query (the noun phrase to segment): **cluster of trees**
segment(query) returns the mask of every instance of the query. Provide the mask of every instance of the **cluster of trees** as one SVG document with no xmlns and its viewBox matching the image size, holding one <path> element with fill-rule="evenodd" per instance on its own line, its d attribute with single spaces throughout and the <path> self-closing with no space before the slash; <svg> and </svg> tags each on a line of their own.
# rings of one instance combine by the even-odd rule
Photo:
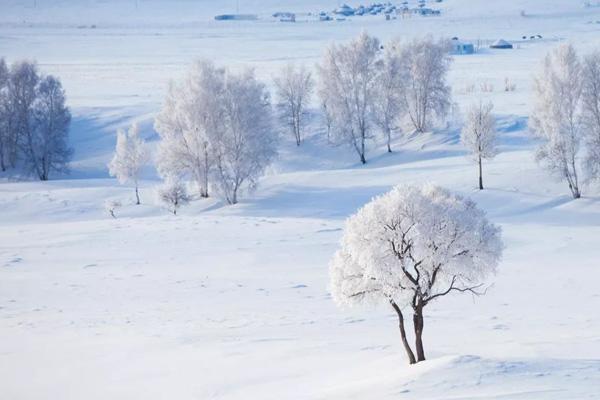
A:
<svg viewBox="0 0 600 400">
<path fill-rule="evenodd" d="M 395 40 L 383 46 L 378 39 L 364 32 L 347 44 L 333 44 L 328 47 L 318 67 L 318 85 L 314 83 L 312 76 L 303 66 L 287 65 L 275 80 L 278 103 L 284 122 L 290 126 L 299 146 L 302 141 L 302 130 L 305 106 L 309 102 L 316 86 L 327 129 L 328 139 L 348 143 L 356 152 L 361 162 L 365 164 L 369 142 L 379 135 L 384 137 L 390 153 L 392 137 L 407 125 L 419 132 L 423 132 L 430 127 L 434 119 L 446 117 L 451 104 L 451 91 L 445 80 L 451 60 L 448 41 L 427 37 L 406 42 Z"/>
<path fill-rule="evenodd" d="M 241 192 L 254 189 L 257 181 L 277 154 L 277 135 L 272 124 L 273 118 L 270 96 L 264 84 L 256 78 L 253 70 L 249 69 L 237 73 L 218 67 L 209 61 L 203 60 L 196 63 L 182 82 L 172 82 L 165 101 L 155 120 L 155 129 L 160 137 L 156 161 L 157 170 L 166 183 L 158 190 L 158 200 L 175 213 L 178 207 L 191 200 L 186 190 L 185 181 L 191 181 L 197 186 L 199 197 L 209 197 L 209 190 L 215 190 L 228 204 L 237 204 Z M 128 133 L 119 132 L 114 158 L 109 165 L 111 174 L 118 177 L 122 183 L 131 182 L 135 185 L 138 205 L 139 198 L 137 185 L 140 169 L 147 161 L 147 155 L 136 129 L 132 128 Z"/>
<path fill-rule="evenodd" d="M 272 110 L 269 93 L 250 68 L 238 74 L 207 61 L 200 61 L 194 65 L 184 82 L 172 84 L 162 109 L 155 121 L 155 128 L 161 138 L 158 149 L 157 169 L 166 181 L 177 182 L 187 177 L 196 182 L 201 197 L 208 197 L 210 188 L 214 188 L 229 204 L 236 204 L 241 191 L 254 189 L 258 179 L 277 154 L 277 136 L 272 125 Z"/>
<path fill-rule="evenodd" d="M 302 143 L 307 109 L 317 88 L 330 139 L 350 144 L 364 164 L 369 143 L 377 134 L 384 135 L 390 153 L 392 137 L 407 123 L 421 133 L 430 126 L 435 118 L 445 118 L 450 105 L 450 88 L 446 83 L 446 76 L 450 63 L 448 41 L 436 41 L 429 37 L 408 42 L 393 41 L 384 47 L 376 38 L 363 33 L 347 44 L 331 44 L 318 67 L 318 85 L 306 66 L 286 65 L 274 79 L 277 115 L 271 104 L 269 92 L 250 69 L 237 74 L 204 59 L 196 63 L 183 81 L 172 83 L 160 112 L 155 120 L 155 129 L 161 138 L 156 163 L 158 172 L 166 181 L 158 198 L 163 202 L 170 198 L 189 200 L 182 182 L 191 181 L 197 186 L 199 197 L 209 197 L 209 191 L 214 191 L 230 204 L 237 203 L 241 192 L 254 189 L 259 178 L 277 154 L 277 135 L 272 122 L 276 115 L 288 126 L 298 147 Z M 115 155 L 109 166 L 110 173 L 123 183 L 131 182 L 135 185 L 137 204 L 139 200 L 137 184 L 140 170 L 147 156 L 135 130 L 128 133 L 119 132 Z"/>
<path fill-rule="evenodd" d="M 530 118 L 530 127 L 535 136 L 542 140 L 536 152 L 536 159 L 554 175 L 567 182 L 573 198 L 579 198 L 581 194 L 581 182 L 597 181 L 600 177 L 600 51 L 596 51 L 580 59 L 574 47 L 564 43 L 546 56 L 543 66 L 534 83 L 535 106 Z M 582 144 L 586 145 L 584 157 L 580 156 Z"/>
<path fill-rule="evenodd" d="M 377 39 L 364 32 L 347 44 L 330 44 L 318 66 L 318 82 L 305 66 L 287 64 L 274 79 L 276 108 L 283 123 L 288 126 L 298 147 L 302 142 L 307 110 L 316 91 L 330 140 L 349 144 L 356 152 L 361 162 L 366 164 L 369 142 L 377 137 L 383 137 L 390 152 L 393 137 L 406 129 L 423 132 L 448 114 L 451 104 L 451 90 L 445 81 L 451 60 L 447 41 L 427 37 L 404 42 L 395 40 L 383 45 Z M 194 182 L 201 197 L 209 197 L 209 191 L 215 191 L 230 204 L 237 203 L 240 193 L 254 188 L 259 178 L 277 154 L 277 137 L 273 124 L 274 113 L 269 93 L 250 69 L 237 74 L 207 61 L 198 61 L 182 82 L 172 83 L 161 111 L 154 122 L 161 139 L 158 147 L 157 168 L 165 183 L 159 197 L 163 200 L 175 197 L 175 207 L 190 200 L 182 183 L 188 180 Z M 586 180 L 600 179 L 600 51 L 580 59 L 571 45 L 562 45 L 549 54 L 534 86 L 536 102 L 531 118 L 530 129 L 541 141 L 535 157 L 553 173 L 567 181 L 574 198 L 580 197 L 581 169 Z M 461 133 L 461 141 L 478 165 L 479 189 L 483 189 L 483 161 L 498 154 L 493 104 L 481 102 L 468 107 Z M 123 183 L 130 181 L 135 184 L 138 205 L 139 199 L 137 184 L 140 168 L 148 159 L 136 129 L 132 128 L 129 133 L 119 132 L 115 156 L 110 165 L 110 172 Z M 578 155 L 583 141 L 587 152 L 582 161 Z M 11 152 L 4 151 L 5 159 Z"/>
<path fill-rule="evenodd" d="M 66 103 L 65 93 L 59 79 L 51 75 L 41 75 L 35 62 L 22 61 L 14 63 L 9 69 L 4 59 L 0 59 L 0 169 L 4 171 L 21 167 L 41 180 L 47 180 L 51 172 L 65 172 L 73 151 L 68 145 L 68 137 L 71 115 Z"/>
<path fill-rule="evenodd" d="M 555 177 L 566 182 L 573 198 L 581 198 L 582 183 L 590 183 L 600 181 L 600 49 L 583 57 L 579 56 L 571 44 L 562 44 L 546 55 L 542 67 L 533 82 L 534 106 L 530 116 L 529 127 L 531 132 L 539 141 L 535 154 L 536 160 Z M 495 119 L 491 112 L 493 108 L 492 102 L 485 104 L 481 102 L 468 109 L 461 136 L 462 142 L 472 155 L 479 167 L 479 188 L 483 190 L 482 167 L 482 160 L 493 158 L 497 153 L 496 140 Z"/>
</svg>

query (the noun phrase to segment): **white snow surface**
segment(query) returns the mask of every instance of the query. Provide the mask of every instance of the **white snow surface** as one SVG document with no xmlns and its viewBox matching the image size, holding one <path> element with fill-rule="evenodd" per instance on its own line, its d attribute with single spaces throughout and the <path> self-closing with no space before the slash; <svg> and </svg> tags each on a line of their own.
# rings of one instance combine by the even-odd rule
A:
<svg viewBox="0 0 600 400">
<path fill-rule="evenodd" d="M 585 7 L 577 0 L 443 0 L 441 17 L 386 21 L 381 17 L 359 17 L 340 22 L 277 23 L 265 17 L 275 11 L 314 12 L 336 8 L 337 1 L 240 1 L 240 12 L 260 14 L 259 22 L 213 22 L 213 15 L 235 11 L 235 1 L 140 0 L 137 11 L 133 0 L 36 0 L 1 0 L 0 5 L 0 54 L 10 62 L 23 58 L 37 59 L 41 70 L 61 77 L 74 115 L 70 139 L 75 150 L 71 173 L 44 183 L 0 177 L 0 399 L 600 399 L 600 199 L 598 187 L 586 186 L 583 199 L 571 200 L 566 184 L 555 181 L 535 164 L 527 128 L 532 75 L 546 52 L 562 41 L 571 41 L 582 54 L 600 45 L 600 7 Z M 315 65 L 328 42 L 352 38 L 363 29 L 384 39 L 429 34 L 488 44 L 502 37 L 515 45 L 513 50 L 485 49 L 474 55 L 456 56 L 450 75 L 455 100 L 463 108 L 481 98 L 495 102 L 501 154 L 484 165 L 484 191 L 475 191 L 477 172 L 459 141 L 457 124 L 425 134 L 395 140 L 393 154 L 386 154 L 384 141 L 370 148 L 366 167 L 358 164 L 351 148 L 328 146 L 319 122 L 312 120 L 305 143 L 297 149 L 290 134 L 283 134 L 281 154 L 255 193 L 233 207 L 214 199 L 194 201 L 174 217 L 155 204 L 154 189 L 160 182 L 153 167 L 146 168 L 141 186 L 142 206 L 133 206 L 134 190 L 109 178 L 106 166 L 114 149 L 116 130 L 138 120 L 144 138 L 154 147 L 157 137 L 151 126 L 170 79 L 178 79 L 195 59 L 205 57 L 235 68 L 252 65 L 266 81 L 289 59 Z M 426 309 L 424 338 L 428 360 L 413 367 L 406 364 L 393 310 L 389 307 L 345 310 L 336 309 L 328 290 L 328 262 L 337 248 L 346 217 L 372 198 L 398 183 L 432 182 L 473 198 L 501 228 L 507 249 L 486 296 L 452 295 Z M 115 220 L 103 210 L 106 199 L 123 201 Z M 506 77 L 517 86 L 514 92 L 503 91 Z M 480 84 L 493 84 L 493 92 L 481 93 Z M 521 40 L 540 33 L 543 39 Z"/>
</svg>

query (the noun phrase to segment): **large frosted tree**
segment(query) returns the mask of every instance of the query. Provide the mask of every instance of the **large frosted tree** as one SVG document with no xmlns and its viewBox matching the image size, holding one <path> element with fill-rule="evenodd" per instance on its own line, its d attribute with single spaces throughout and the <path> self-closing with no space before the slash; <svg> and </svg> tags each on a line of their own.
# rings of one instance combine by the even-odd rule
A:
<svg viewBox="0 0 600 400">
<path fill-rule="evenodd" d="M 133 183 L 135 190 L 136 204 L 140 205 L 139 186 L 139 180 L 141 171 L 148 161 L 149 155 L 144 141 L 139 136 L 139 129 L 138 125 L 134 123 L 127 131 L 119 130 L 117 134 L 117 141 L 114 155 L 108 166 L 110 175 L 116 177 L 121 184 Z"/>
<path fill-rule="evenodd" d="M 351 145 L 357 153 L 361 162 L 366 163 L 367 142 L 373 138 L 373 123 L 372 112 L 377 95 L 377 80 L 382 63 L 382 59 L 379 40 L 364 32 L 347 44 L 333 44 L 328 47 L 319 66 L 320 94 L 332 121 L 331 126 L 337 137 Z"/>
<path fill-rule="evenodd" d="M 466 120 L 461 132 L 461 143 L 468 149 L 474 160 L 478 165 L 479 177 L 479 189 L 483 190 L 483 184 L 482 161 L 485 159 L 492 159 L 497 153 L 496 139 L 495 119 L 492 113 L 493 105 L 491 102 L 485 103 L 479 102 L 479 104 L 473 105 L 467 110 Z"/>
<path fill-rule="evenodd" d="M 546 56 L 541 70 L 537 74 L 534 83 L 534 91 L 535 103 L 533 111 L 530 116 L 530 128 L 534 135 L 542 141 L 536 151 L 536 159 L 553 174 L 567 182 L 573 198 L 581 197 L 578 154 L 583 133 L 581 116 L 582 70 L 580 61 L 573 46 L 566 44 L 562 44 Z"/>
<path fill-rule="evenodd" d="M 499 228 L 488 221 L 484 212 L 477 208 L 474 202 L 439 187 L 430 185 L 418 186 L 405 185 L 396 187 L 388 193 L 374 199 L 347 220 L 340 246 L 330 264 L 330 287 L 334 299 L 339 306 L 351 306 L 382 303 L 391 305 L 398 317 L 402 342 L 410 364 L 425 360 L 425 352 L 423 344 L 424 311 L 427 306 L 454 292 L 465 292 L 480 294 L 487 277 L 494 273 L 501 258 L 503 247 Z M 404 314 L 406 308 L 412 311 L 415 343 L 414 348 L 410 345 L 406 331 Z"/>
</svg>

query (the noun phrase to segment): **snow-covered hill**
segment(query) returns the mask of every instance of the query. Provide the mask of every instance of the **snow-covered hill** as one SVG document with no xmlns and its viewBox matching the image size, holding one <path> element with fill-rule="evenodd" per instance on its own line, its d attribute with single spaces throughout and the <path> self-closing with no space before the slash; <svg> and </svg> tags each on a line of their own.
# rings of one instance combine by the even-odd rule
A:
<svg viewBox="0 0 600 400">
<path fill-rule="evenodd" d="M 75 152 L 71 173 L 45 183 L 0 179 L 0 399 L 589 399 L 600 398 L 600 293 L 599 289 L 600 191 L 586 186 L 583 199 L 571 200 L 566 185 L 553 180 L 533 162 L 532 143 L 527 132 L 531 77 L 546 52 L 561 41 L 571 41 L 582 53 L 600 45 L 600 9 L 572 0 L 443 1 L 441 17 L 386 21 L 379 17 L 351 18 L 344 22 L 287 24 L 271 21 L 221 23 L 211 20 L 215 14 L 235 11 L 235 1 L 140 0 L 137 10 L 134 1 L 98 0 L 36 0 L 5 0 L 0 3 L 0 58 L 36 58 L 42 70 L 61 76 L 73 111 L 71 139 Z M 106 166 L 114 146 L 116 129 L 139 120 L 143 135 L 153 146 L 157 138 L 151 126 L 169 80 L 179 78 L 194 59 L 206 57 L 237 68 L 250 64 L 265 81 L 288 59 L 315 64 L 327 42 L 348 39 L 365 29 L 385 40 L 395 36 L 444 35 L 485 43 L 501 37 L 514 42 L 516 49 L 455 57 L 450 78 L 456 102 L 463 107 L 481 98 L 495 101 L 502 153 L 485 166 L 487 190 L 476 192 L 476 170 L 458 141 L 456 126 L 395 141 L 392 155 L 379 143 L 369 148 L 367 166 L 358 165 L 350 148 L 328 146 L 316 120 L 312 122 L 308 139 L 300 148 L 284 137 L 280 155 L 254 194 L 235 206 L 225 206 L 215 199 L 195 201 L 174 218 L 155 204 L 154 188 L 159 182 L 153 167 L 144 171 L 141 206 L 132 206 L 133 191 L 108 177 Z M 337 309 L 329 296 L 327 263 L 337 247 L 345 218 L 370 199 L 398 183 L 432 181 L 473 198 L 502 229 L 507 250 L 487 296 L 456 295 L 432 306 L 424 324 L 428 362 L 407 367 L 393 311 L 385 308 L 344 311 Z M 267 15 L 275 11 L 311 12 L 337 7 L 336 1 L 240 1 L 239 11 Z M 115 198 L 125 203 L 114 220 L 104 211 L 104 201 Z M 517 85 L 514 92 L 503 91 L 505 77 Z M 493 92 L 481 92 L 480 84 L 493 85 Z M 536 34 L 544 36 L 537 40 L 521 39 Z"/>
</svg>

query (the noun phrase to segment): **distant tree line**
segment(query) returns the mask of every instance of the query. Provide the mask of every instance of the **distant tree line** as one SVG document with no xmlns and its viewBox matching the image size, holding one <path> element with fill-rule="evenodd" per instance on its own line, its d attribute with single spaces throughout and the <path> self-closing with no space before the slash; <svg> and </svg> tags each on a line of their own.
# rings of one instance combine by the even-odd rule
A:
<svg viewBox="0 0 600 400">
<path fill-rule="evenodd" d="M 27 172 L 42 180 L 47 180 L 52 172 L 66 172 L 73 151 L 68 145 L 68 137 L 71 115 L 66 103 L 65 93 L 59 79 L 51 75 L 41 75 L 35 62 L 24 61 L 16 62 L 9 69 L 4 59 L 0 59 L 0 169 L 4 171 L 21 167 Z"/>
</svg>

